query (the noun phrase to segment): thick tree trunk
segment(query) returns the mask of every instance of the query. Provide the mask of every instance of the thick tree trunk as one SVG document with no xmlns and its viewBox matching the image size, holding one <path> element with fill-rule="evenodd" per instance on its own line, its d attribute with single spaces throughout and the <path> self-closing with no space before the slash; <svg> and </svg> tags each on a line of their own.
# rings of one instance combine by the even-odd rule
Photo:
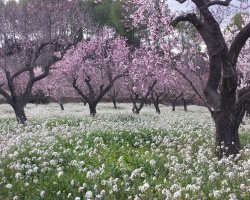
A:
<svg viewBox="0 0 250 200">
<path fill-rule="evenodd" d="M 160 114 L 159 102 L 154 102 L 154 105 L 157 113 Z"/>
<path fill-rule="evenodd" d="M 133 105 L 132 113 L 133 111 L 133 113 L 138 115 L 140 113 L 140 109 L 135 105 Z"/>
<path fill-rule="evenodd" d="M 217 114 L 215 114 L 214 118 L 216 129 L 216 144 L 217 154 L 220 159 L 223 156 L 235 155 L 239 154 L 240 148 L 241 148 L 238 130 L 239 124 L 238 125 L 235 119 L 226 112 L 225 111 Z"/>
<path fill-rule="evenodd" d="M 20 105 L 17 105 L 17 104 L 13 106 L 14 112 L 15 112 L 16 118 L 18 122 L 19 123 L 24 124 L 24 126 L 27 120 L 27 118 L 24 110 L 24 106 Z"/>
<path fill-rule="evenodd" d="M 246 116 L 249 117 L 250 117 L 250 106 L 248 106 L 246 112 Z"/>
<path fill-rule="evenodd" d="M 96 117 L 96 106 L 98 105 L 94 104 L 90 104 L 89 102 L 90 115 L 94 117 L 95 115 Z"/>
</svg>

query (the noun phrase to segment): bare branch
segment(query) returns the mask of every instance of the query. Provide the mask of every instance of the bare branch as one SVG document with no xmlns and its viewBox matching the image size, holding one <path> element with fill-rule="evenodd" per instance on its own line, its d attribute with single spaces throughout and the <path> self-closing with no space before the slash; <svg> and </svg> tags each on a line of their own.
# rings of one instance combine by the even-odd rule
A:
<svg viewBox="0 0 250 200">
<path fill-rule="evenodd" d="M 14 79 L 15 78 L 21 74 L 25 72 L 31 70 L 28 68 L 24 68 L 18 71 L 13 75 L 11 77 L 12 82 Z"/>
<path fill-rule="evenodd" d="M 72 86 L 73 84 L 74 89 L 82 96 L 87 103 L 90 103 L 92 101 L 88 98 L 89 97 L 85 95 L 77 85 L 76 83 L 77 79 L 75 77 L 73 80 Z"/>
<path fill-rule="evenodd" d="M 229 5 L 232 0 L 221 1 L 217 0 L 215 1 L 211 1 L 207 3 L 207 7 L 215 5 L 228 6 L 229 6 Z"/>
<path fill-rule="evenodd" d="M 9 94 L 1 88 L 3 85 L 3 83 L 0 87 L 0 94 L 4 96 L 7 101 L 10 105 L 13 105 L 12 100 Z"/>
<path fill-rule="evenodd" d="M 175 0 L 178 2 L 182 4 L 183 3 L 187 1 L 188 0 Z"/>
<path fill-rule="evenodd" d="M 189 22 L 195 26 L 196 27 L 198 27 L 202 25 L 202 22 L 197 18 L 196 14 L 192 13 L 190 13 L 186 15 L 182 15 L 175 18 L 171 23 L 171 25 L 175 27 L 178 23 L 183 22 Z"/>
<path fill-rule="evenodd" d="M 250 35 L 250 23 L 249 23 L 237 34 L 230 48 L 229 53 L 229 57 L 231 60 L 232 65 L 234 65 L 235 66 L 240 52 L 241 50 L 244 46 L 247 40 L 249 39 Z"/>
<path fill-rule="evenodd" d="M 246 93 L 240 97 L 236 103 L 235 110 L 235 119 L 236 119 L 238 123 L 237 124 L 239 125 L 241 123 L 247 108 L 250 104 L 250 92 L 248 92 Z"/>
</svg>

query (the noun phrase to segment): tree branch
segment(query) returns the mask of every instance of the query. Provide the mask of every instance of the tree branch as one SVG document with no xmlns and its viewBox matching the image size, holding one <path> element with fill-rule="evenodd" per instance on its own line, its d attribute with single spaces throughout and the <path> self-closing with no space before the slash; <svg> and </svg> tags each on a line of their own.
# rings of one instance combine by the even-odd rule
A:
<svg viewBox="0 0 250 200">
<path fill-rule="evenodd" d="M 221 1 L 217 0 L 218 1 L 210 1 L 207 3 L 207 7 L 213 6 L 214 5 L 229 6 L 229 5 L 232 0 Z"/>
<path fill-rule="evenodd" d="M 188 0 L 175 0 L 178 2 L 182 4 L 183 3 L 187 1 Z"/>
<path fill-rule="evenodd" d="M 88 104 L 91 102 L 89 98 L 85 95 L 77 85 L 76 83 L 77 79 L 75 78 L 74 77 L 72 84 L 74 88 L 84 99 Z"/>
<path fill-rule="evenodd" d="M 240 52 L 241 50 L 244 46 L 246 42 L 250 36 L 250 23 L 249 23 L 238 33 L 233 41 L 229 51 L 229 57 L 231 60 L 232 65 L 235 66 Z"/>
<path fill-rule="evenodd" d="M 13 105 L 12 100 L 9 94 L 1 88 L 3 85 L 3 83 L 0 87 L 0 94 L 4 96 L 7 101 L 10 105 Z"/>
<path fill-rule="evenodd" d="M 250 104 L 250 92 L 248 92 L 246 93 L 240 97 L 236 103 L 235 110 L 235 117 L 237 124 L 235 125 L 239 126 L 242 121 L 243 118 L 247 109 L 247 108 Z"/>
<path fill-rule="evenodd" d="M 196 27 L 202 26 L 202 22 L 197 18 L 196 14 L 192 13 L 190 13 L 186 15 L 182 15 L 175 18 L 171 23 L 171 25 L 175 27 L 178 23 L 183 22 L 189 22 L 195 26 Z"/>
</svg>

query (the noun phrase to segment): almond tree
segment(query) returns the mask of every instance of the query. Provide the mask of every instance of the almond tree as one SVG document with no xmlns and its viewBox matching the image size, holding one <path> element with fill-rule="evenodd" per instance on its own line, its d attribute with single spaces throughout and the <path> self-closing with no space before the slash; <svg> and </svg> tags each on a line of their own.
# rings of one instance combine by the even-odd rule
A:
<svg viewBox="0 0 250 200">
<path fill-rule="evenodd" d="M 125 83 L 131 100 L 133 104 L 133 110 L 132 108 L 133 113 L 138 114 L 150 97 L 152 93 L 154 88 L 158 85 L 159 88 L 158 82 L 165 73 L 166 75 L 166 70 L 164 69 L 161 57 L 157 56 L 154 51 L 149 51 L 145 48 L 140 48 L 135 51 L 132 56 L 132 60 L 131 67 L 129 71 L 129 76 L 126 77 L 126 81 Z M 159 109 L 156 108 L 156 109 L 159 114 Z"/>
<path fill-rule="evenodd" d="M 55 72 L 53 73 L 57 76 L 62 77 L 66 84 L 70 84 L 89 105 L 90 113 L 92 116 L 96 116 L 96 106 L 101 100 L 110 90 L 118 79 L 124 76 L 128 73 L 129 63 L 129 54 L 130 50 L 126 43 L 126 40 L 120 37 L 114 37 L 114 32 L 109 29 L 104 29 L 102 32 L 93 37 L 88 41 L 83 41 L 76 46 L 68 50 L 67 54 L 61 62 L 57 63 Z"/>
<path fill-rule="evenodd" d="M 237 99 L 236 97 L 238 81 L 237 62 L 241 51 L 250 36 L 250 23 L 246 24 L 238 33 L 235 33 L 234 38 L 231 44 L 227 44 L 221 30 L 220 23 L 222 18 L 217 17 L 222 13 L 216 12 L 226 10 L 232 5 L 232 0 L 190 0 L 189 2 L 196 8 L 187 13 L 181 14 L 173 19 L 171 23 L 174 27 L 183 22 L 186 23 L 190 23 L 198 32 L 202 38 L 206 46 L 207 50 L 209 66 L 209 74 L 205 85 L 204 92 L 207 106 L 215 123 L 216 131 L 216 147 L 218 147 L 218 157 L 239 154 L 241 148 L 238 130 L 246 110 L 250 102 L 250 92 L 245 93 Z M 148 25 L 149 20 L 155 29 L 154 34 L 159 30 L 157 25 L 152 24 L 154 22 L 158 19 L 157 23 L 161 22 L 161 27 L 165 26 L 165 30 L 171 30 L 169 24 L 161 11 L 163 6 L 156 6 L 165 1 L 146 0 L 147 2 L 140 0 L 130 0 L 135 2 L 138 8 L 133 17 L 138 19 L 134 21 L 138 24 L 141 20 Z M 157 16 L 152 18 L 148 17 L 145 20 L 144 14 L 153 9 L 154 8 L 160 8 Z M 188 0 L 176 0 L 176 2 L 183 3 Z M 247 1 L 241 1 L 241 3 L 247 3 Z M 173 60 L 176 64 L 177 64 L 177 60 Z M 153 15 L 157 15 L 156 11 Z"/>
<path fill-rule="evenodd" d="M 203 17 L 198 17 L 197 13 L 191 13 L 179 16 L 174 19 L 172 23 L 174 26 L 182 22 L 189 22 L 194 26 L 201 36 L 206 44 L 209 58 L 209 75 L 204 92 L 207 101 L 210 106 L 210 111 L 215 123 L 216 129 L 216 146 L 222 146 L 227 148 L 220 148 L 218 152 L 218 156 L 221 157 L 224 155 L 238 154 L 241 147 L 238 130 L 248 105 L 249 105 L 250 93 L 248 92 L 237 99 L 236 96 L 238 77 L 236 66 L 239 55 L 247 40 L 250 36 L 250 25 L 249 23 L 236 34 L 231 44 L 232 45 L 227 45 L 222 33 L 221 28 L 210 10 L 214 6 L 230 6 L 231 0 L 219 1 L 192 0 L 196 7 L 198 12 Z M 187 0 L 176 0 L 181 3 L 183 3 Z"/>
<path fill-rule="evenodd" d="M 33 0 L 29 0 L 25 6 L 13 1 L 8 2 L 5 4 L 1 5 L 0 12 L 1 17 L 0 36 L 0 94 L 4 96 L 15 112 L 16 117 L 19 123 L 25 124 L 27 118 L 24 111 L 24 107 L 28 103 L 31 93 L 33 85 L 47 76 L 52 66 L 63 57 L 67 49 L 81 40 L 83 24 L 81 24 L 81 17 L 77 10 L 77 1 L 71 1 L 59 0 L 53 1 Z M 41 74 L 35 74 L 36 67 L 42 68 Z"/>
</svg>

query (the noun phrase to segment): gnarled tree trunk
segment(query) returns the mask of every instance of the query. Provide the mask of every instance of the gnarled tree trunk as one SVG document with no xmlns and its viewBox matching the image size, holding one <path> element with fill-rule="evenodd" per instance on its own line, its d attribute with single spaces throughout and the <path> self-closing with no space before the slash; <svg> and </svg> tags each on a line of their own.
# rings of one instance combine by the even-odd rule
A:
<svg viewBox="0 0 250 200">
<path fill-rule="evenodd" d="M 179 95 L 174 98 L 169 98 L 171 97 L 166 96 L 169 101 L 171 102 L 172 106 L 172 111 L 175 111 L 176 104 L 178 99 L 182 96 L 183 93 L 180 93 Z"/>
<path fill-rule="evenodd" d="M 228 111 L 223 111 L 218 113 L 214 113 L 214 118 L 216 130 L 216 150 L 218 157 L 233 155 L 234 155 L 238 154 L 241 147 L 240 144 L 240 140 L 238 131 L 239 125 L 235 119 L 234 118 L 234 117 L 229 114 Z"/>
<path fill-rule="evenodd" d="M 90 103 L 89 105 L 90 115 L 94 117 L 96 114 L 96 107 L 97 105 L 93 103 Z"/>
<path fill-rule="evenodd" d="M 14 110 L 16 117 L 16 118 L 18 122 L 18 123 L 25 124 L 27 120 L 27 118 L 24 110 L 24 106 L 22 104 L 16 103 L 17 104 L 13 104 L 12 106 Z"/>
<path fill-rule="evenodd" d="M 157 82 L 157 80 L 154 80 L 154 81 L 150 87 L 148 89 L 146 94 L 140 97 L 140 102 L 138 106 L 137 107 L 137 102 L 139 99 L 139 95 L 133 91 L 134 90 L 129 89 L 130 94 L 130 98 L 133 104 L 132 112 L 135 114 L 139 114 L 140 111 L 143 107 L 146 102 L 149 95 L 153 89 L 155 85 Z"/>
<path fill-rule="evenodd" d="M 240 30 L 232 42 L 230 48 L 227 45 L 221 31 L 218 23 L 208 8 L 215 5 L 224 6 L 228 6 L 231 2 L 230 0 L 224 1 L 198 0 L 191 0 L 196 6 L 199 13 L 202 17 L 197 18 L 196 14 L 192 13 L 180 16 L 174 19 L 172 23 L 174 26 L 180 22 L 190 22 L 197 30 L 203 39 L 207 47 L 209 58 L 209 75 L 204 92 L 208 105 L 207 105 L 215 122 L 216 132 L 216 148 L 219 147 L 218 152 L 218 157 L 239 154 L 241 148 L 238 130 L 240 124 L 248 106 L 250 105 L 250 92 L 247 93 L 240 97 L 236 100 L 237 80 L 238 76 L 236 68 L 237 59 L 241 50 L 250 36 L 250 23 Z M 186 0 L 175 0 L 183 4 Z"/>
</svg>

